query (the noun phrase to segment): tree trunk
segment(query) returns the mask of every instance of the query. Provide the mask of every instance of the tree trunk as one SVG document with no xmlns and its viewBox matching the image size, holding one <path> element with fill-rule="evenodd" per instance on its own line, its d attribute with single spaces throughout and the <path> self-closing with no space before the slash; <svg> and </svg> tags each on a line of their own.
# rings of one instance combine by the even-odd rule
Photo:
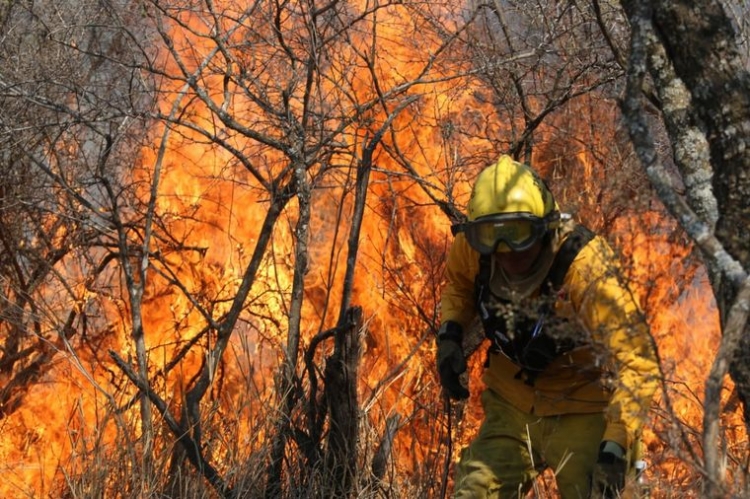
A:
<svg viewBox="0 0 750 499">
<path fill-rule="evenodd" d="M 735 34 L 730 20 L 720 3 L 716 1 L 701 2 L 700 9 L 692 1 L 659 1 L 655 8 L 654 20 L 677 73 L 690 90 L 696 114 L 706 127 L 714 172 L 713 185 L 720 215 L 716 225 L 716 235 L 731 256 L 737 260 L 747 272 L 750 267 L 750 251 L 745 234 L 737 228 L 745 226 L 750 217 L 750 144 L 750 78 L 742 63 Z M 750 367 L 745 360 L 750 356 L 750 329 L 746 324 L 737 349 L 731 360 L 730 372 L 744 406 L 744 417 L 746 425 L 750 426 Z M 726 323 L 728 311 L 736 299 L 740 283 L 722 279 L 714 287 L 723 327 Z"/>
<path fill-rule="evenodd" d="M 325 460 L 327 469 L 332 480 L 331 497 L 353 497 L 357 474 L 357 457 L 358 417 L 359 407 L 357 393 L 357 379 L 360 350 L 359 333 L 362 326 L 362 311 L 360 307 L 353 307 L 347 311 L 347 327 L 336 330 L 334 353 L 327 360 L 325 371 L 325 392 L 329 407 L 330 425 Z"/>
</svg>

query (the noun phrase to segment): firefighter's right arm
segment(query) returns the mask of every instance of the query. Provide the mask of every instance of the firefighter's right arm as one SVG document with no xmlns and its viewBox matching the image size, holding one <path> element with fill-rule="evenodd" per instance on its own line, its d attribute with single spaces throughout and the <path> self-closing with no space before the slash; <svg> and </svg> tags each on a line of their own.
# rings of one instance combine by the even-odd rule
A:
<svg viewBox="0 0 750 499">
<path fill-rule="evenodd" d="M 441 310 L 442 320 L 437 339 L 437 367 L 441 384 L 446 394 L 453 399 L 466 399 L 469 395 L 468 389 L 462 384 L 460 377 L 466 370 L 466 361 L 462 345 L 463 333 L 468 327 L 474 316 L 474 305 L 473 301 L 474 285 L 473 277 L 477 271 L 477 256 L 469 246 L 462 234 L 458 234 L 454 240 L 450 250 L 446 266 L 447 282 L 441 297 Z"/>
<path fill-rule="evenodd" d="M 455 238 L 450 249 L 446 265 L 446 277 L 447 281 L 441 297 L 441 319 L 443 324 L 449 321 L 456 323 L 461 326 L 462 330 L 466 331 L 471 324 L 476 314 L 474 299 L 474 279 L 478 271 L 478 254 L 470 247 L 463 234 L 459 233 Z"/>
</svg>

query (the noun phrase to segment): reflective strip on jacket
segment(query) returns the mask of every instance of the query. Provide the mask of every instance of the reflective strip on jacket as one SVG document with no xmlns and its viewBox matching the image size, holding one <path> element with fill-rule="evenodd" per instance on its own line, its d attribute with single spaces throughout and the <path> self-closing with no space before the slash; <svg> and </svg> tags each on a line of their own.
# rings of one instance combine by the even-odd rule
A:
<svg viewBox="0 0 750 499">
<path fill-rule="evenodd" d="M 579 252 L 566 274 L 562 290 L 555 303 L 555 314 L 581 326 L 581 335 L 592 342 L 560 356 L 542 372 L 531 386 L 518 377 L 519 366 L 501 353 L 491 353 L 483 379 L 485 384 L 521 410 L 540 416 L 575 413 L 605 412 L 607 424 L 603 439 L 616 442 L 629 449 L 639 433 L 652 397 L 657 387 L 659 371 L 649 331 L 633 295 L 617 277 L 618 267 L 616 257 L 604 239 L 597 236 Z M 457 234 L 451 247 L 446 267 L 447 285 L 442 294 L 441 311 L 443 321 L 455 321 L 468 331 L 476 316 L 474 281 L 479 268 L 479 255 L 471 248 L 462 234 Z"/>
</svg>

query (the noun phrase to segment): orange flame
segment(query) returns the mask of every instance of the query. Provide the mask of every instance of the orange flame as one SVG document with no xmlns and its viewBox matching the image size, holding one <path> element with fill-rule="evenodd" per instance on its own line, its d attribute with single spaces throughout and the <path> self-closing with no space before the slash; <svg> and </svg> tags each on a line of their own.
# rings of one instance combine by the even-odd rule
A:
<svg viewBox="0 0 750 499">
<path fill-rule="evenodd" d="M 395 451 L 398 470 L 403 476 L 418 476 L 421 462 L 437 459 L 434 416 L 422 407 L 439 404 L 433 362 L 432 327 L 442 286 L 442 264 L 450 242 L 449 222 L 426 193 L 431 190 L 442 201 L 448 188 L 460 207 L 466 200 L 474 170 L 496 153 L 488 139 L 458 139 L 451 135 L 453 127 L 481 126 L 477 117 L 493 115 L 489 105 L 477 102 L 467 85 L 436 81 L 419 91 L 421 101 L 398 115 L 376 158 L 361 241 L 353 303 L 364 306 L 367 323 L 360 390 L 369 426 L 379 429 L 394 411 L 407 416 L 408 430 L 398 434 Z M 175 237 L 171 247 L 162 241 L 153 245 L 176 272 L 173 277 L 196 299 L 195 304 L 159 273 L 167 267 L 153 260 L 143 311 L 150 358 L 155 371 L 171 358 L 178 347 L 206 326 L 195 305 L 211 306 L 214 318 L 226 311 L 257 240 L 267 206 L 267 194 L 250 184 L 254 180 L 237 166 L 232 155 L 193 132 L 182 130 L 180 139 L 155 128 L 154 137 L 166 137 L 168 152 L 162 162 L 153 150 L 142 151 L 140 180 L 151 183 L 156 165 L 162 168 L 156 212 Z M 21 492 L 33 496 L 52 491 L 60 472 L 91 439 L 114 447 L 120 437 L 116 424 L 100 420 L 109 402 L 101 391 L 131 397 L 133 388 L 118 392 L 109 372 L 99 363 L 110 348 L 124 355 L 133 354 L 123 297 L 86 296 L 92 290 L 81 290 L 81 300 L 101 300 L 110 334 L 103 339 L 98 352 L 59 352 L 56 368 L 29 393 L 23 408 L 4 420 L 0 451 L 7 477 L 0 489 L 5 498 Z M 683 425 L 700 430 L 702 384 L 718 342 L 719 329 L 709 287 L 686 242 L 672 238 L 675 228 L 660 211 L 633 211 L 617 217 L 610 233 L 623 251 L 658 344 L 673 412 Z M 246 394 L 239 393 L 249 377 L 259 388 L 257 396 L 269 405 L 273 399 L 272 379 L 283 355 L 287 311 L 285 298 L 291 288 L 293 206 L 274 234 L 274 244 L 254 287 L 244 324 L 234 334 L 221 401 L 230 412 Z M 351 200 L 339 185 L 316 195 L 303 324 L 305 339 L 334 324 L 341 297 L 337 295 L 345 262 L 343 230 Z M 382 88 L 391 88 L 415 77 L 425 66 L 403 40 L 409 19 L 402 13 L 383 13 L 377 24 L 379 58 L 373 74 L 345 63 L 336 78 L 351 77 L 354 93 L 363 100 L 372 97 L 375 77 Z M 191 72 L 210 49 L 210 29 L 198 17 L 184 13 L 185 28 L 169 31 Z M 554 175 L 556 168 L 576 162 L 587 185 L 600 185 L 604 176 L 585 152 L 569 154 L 561 161 L 550 144 L 536 159 Z M 160 384 L 176 404 L 186 384 L 205 360 L 196 349 Z M 472 398 L 466 408 L 457 444 L 465 443 L 476 431 L 481 415 L 478 403 L 481 354 L 472 358 Z M 665 435 L 674 424 L 661 399 L 645 441 L 653 456 L 667 450 L 671 444 Z M 670 483 L 686 481 L 689 472 L 676 461 L 659 460 L 652 475 Z M 181 110 L 211 133 L 224 133 L 209 110 L 194 103 Z M 236 136 L 228 140 L 240 150 L 246 147 L 275 175 L 284 166 L 281 157 L 246 145 Z M 262 111 L 231 87 L 231 105 L 240 119 L 251 120 Z M 251 418 L 238 418 L 238 433 L 254 445 L 265 438 Z M 567 171 L 557 180 L 561 199 L 574 197 L 577 183 Z M 165 83 L 162 110 L 168 114 L 181 87 Z M 340 55 L 354 61 L 356 50 L 370 51 L 370 41 L 364 36 Z M 581 206 L 600 227 L 605 224 L 587 192 Z M 223 74 L 202 80 L 212 94 L 220 95 L 224 88 Z M 476 163 L 458 170 L 454 159 L 469 149 Z M 405 175 L 395 153 L 385 152 L 401 150 L 414 170 Z M 247 53 L 245 63 L 282 64 L 279 60 L 260 60 L 259 54 Z M 348 140 L 362 142 L 373 130 L 351 130 Z M 593 138 L 604 151 L 614 130 Z M 384 111 L 372 115 L 375 129 L 387 120 Z M 163 63 L 172 74 L 181 74 L 175 60 Z M 324 89 L 330 93 L 342 92 L 336 80 Z M 350 161 L 342 156 L 331 158 L 346 168 Z M 730 414 L 730 426 L 743 426 Z M 427 179 L 431 186 L 420 185 L 416 178 Z M 124 417 L 138 420 L 134 409 Z M 684 276 L 692 276 L 683 290 Z"/>
</svg>

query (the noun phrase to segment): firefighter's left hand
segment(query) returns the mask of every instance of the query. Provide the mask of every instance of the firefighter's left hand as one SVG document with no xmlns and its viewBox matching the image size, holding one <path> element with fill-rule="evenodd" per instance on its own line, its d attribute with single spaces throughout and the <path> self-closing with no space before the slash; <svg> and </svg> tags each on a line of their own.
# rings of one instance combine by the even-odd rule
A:
<svg viewBox="0 0 750 499">
<path fill-rule="evenodd" d="M 606 499 L 615 499 L 619 497 L 624 487 L 627 467 L 627 461 L 624 457 L 624 450 L 620 445 L 613 442 L 603 442 L 592 476 L 592 497 L 600 497 Z"/>
</svg>

